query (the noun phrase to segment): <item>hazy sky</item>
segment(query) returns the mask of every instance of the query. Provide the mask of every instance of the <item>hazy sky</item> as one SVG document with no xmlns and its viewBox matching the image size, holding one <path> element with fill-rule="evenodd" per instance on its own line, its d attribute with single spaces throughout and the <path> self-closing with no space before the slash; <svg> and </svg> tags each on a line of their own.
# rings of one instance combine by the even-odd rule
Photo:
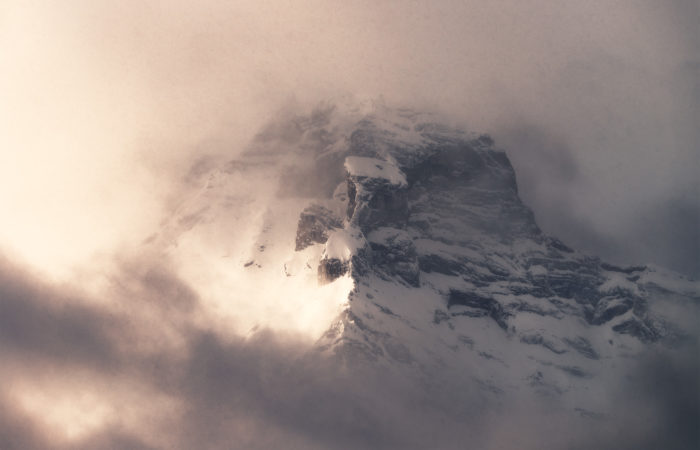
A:
<svg viewBox="0 0 700 450">
<path fill-rule="evenodd" d="M 655 262 L 689 273 L 699 274 L 698 204 L 700 80 L 700 13 L 697 1 L 440 1 L 237 1 L 103 2 L 72 0 L 61 2 L 7 1 L 0 8 L 0 95 L 0 199 L 7 213 L 0 227 L 0 248 L 58 274 L 97 251 L 144 234 L 158 222 L 172 179 L 200 152 L 237 152 L 270 113 L 292 98 L 306 105 L 342 93 L 384 97 L 388 103 L 440 111 L 470 129 L 493 134 L 508 151 L 518 172 L 522 196 L 533 208 L 543 228 L 579 248 L 622 262 Z"/>
<path fill-rule="evenodd" d="M 621 263 L 652 262 L 700 276 L 700 125 L 700 7 L 697 0 L 284 1 L 4 0 L 0 4 L 0 340 L 0 445 L 12 448 L 195 448 L 205 441 L 221 448 L 273 448 L 281 444 L 299 448 L 415 446 L 422 429 L 449 430 L 440 404 L 412 412 L 423 401 L 390 380 L 342 379 L 326 364 L 292 365 L 309 343 L 281 332 L 260 333 L 251 340 L 219 333 L 205 303 L 166 260 L 133 250 L 167 218 L 184 174 L 203 154 L 236 155 L 279 107 L 305 107 L 338 95 L 383 96 L 388 105 L 430 110 L 473 131 L 491 133 L 514 163 L 522 196 L 544 230 L 579 248 Z M 624 445 L 659 448 L 647 435 L 693 437 L 698 413 L 697 359 L 672 361 L 654 354 L 641 362 L 637 387 L 610 393 L 620 418 L 599 438 L 619 449 L 617 425 L 641 431 L 637 436 L 622 436 Z M 525 409 L 472 423 L 485 448 L 502 448 L 516 429 L 524 447 L 537 448 L 542 434 L 570 445 L 572 436 L 545 432 L 562 423 L 550 412 L 545 425 L 530 422 L 544 417 Z M 582 432 L 580 448 L 601 447 Z M 400 426 L 417 427 L 407 434 L 395 432 Z M 330 395 L 338 409 L 324 409 Z M 300 403 L 311 412 L 300 416 Z"/>
</svg>

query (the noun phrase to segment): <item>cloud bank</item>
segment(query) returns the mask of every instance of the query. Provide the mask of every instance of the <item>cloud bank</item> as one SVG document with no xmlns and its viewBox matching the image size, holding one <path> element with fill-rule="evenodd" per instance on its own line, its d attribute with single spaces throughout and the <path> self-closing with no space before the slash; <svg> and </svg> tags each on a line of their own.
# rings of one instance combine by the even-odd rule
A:
<svg viewBox="0 0 700 450">
<path fill-rule="evenodd" d="M 696 29 L 700 13 L 693 0 L 590 2 L 532 1 L 357 2 L 173 1 L 166 6 L 129 0 L 113 4 L 75 0 L 60 3 L 10 0 L 0 9 L 0 197 L 5 213 L 0 228 L 0 328 L 0 448 L 82 448 L 396 448 L 440 447 L 519 448 L 690 448 L 698 441 L 698 362 L 695 344 L 676 352 L 661 350 L 620 370 L 630 377 L 622 386 L 610 386 L 614 417 L 573 420 L 557 405 L 530 398 L 508 399 L 500 408 L 489 405 L 458 378 L 442 373 L 447 391 L 434 387 L 427 399 L 411 380 L 345 367 L 314 357 L 307 336 L 263 329 L 245 337 L 224 331 L 211 317 L 211 304 L 191 277 L 183 280 L 173 262 L 132 250 L 167 221 L 183 193 L 211 163 L 232 158 L 277 111 L 302 109 L 336 95 L 383 96 L 387 103 L 434 111 L 472 130 L 491 133 L 508 152 L 518 174 L 520 193 L 546 231 L 581 249 L 620 263 L 654 262 L 688 274 L 700 274 L 699 188 L 700 38 Z"/>
<path fill-rule="evenodd" d="M 385 98 L 388 104 L 432 110 L 475 131 L 491 133 L 510 154 L 520 177 L 522 197 L 533 207 L 545 230 L 589 251 L 622 262 L 655 262 L 688 274 L 698 274 L 698 142 L 700 39 L 695 28 L 700 15 L 695 1 L 677 0 L 662 4 L 642 0 L 575 2 L 460 1 L 456 2 L 341 2 L 309 1 L 299 5 L 283 2 L 169 2 L 167 6 L 127 0 L 118 5 L 72 0 L 59 6 L 44 2 L 5 2 L 0 44 L 4 57 L 0 86 L 4 100 L 1 111 L 2 199 L 12 212 L 0 228 L 0 243 L 6 251 L 64 277 L 66 268 L 94 254 L 148 234 L 168 212 L 163 200 L 173 193 L 175 179 L 204 153 L 236 155 L 271 114 L 291 99 L 310 105 L 341 93 Z"/>
<path fill-rule="evenodd" d="M 4 384 L 0 392 L 0 445 L 5 449 L 73 448 L 338 448 L 460 448 L 466 445 L 481 448 L 692 448 L 699 438 L 696 425 L 700 416 L 697 348 L 693 342 L 674 351 L 659 348 L 620 369 L 619 379 L 625 382 L 609 386 L 613 414 L 603 417 L 584 412 L 576 417 L 554 398 L 502 397 L 498 403 L 489 402 L 465 375 L 436 372 L 430 379 L 415 379 L 404 374 L 320 357 L 303 337 L 265 330 L 245 338 L 220 335 L 196 321 L 199 301 L 181 281 L 156 261 L 125 262 L 122 277 L 114 278 L 109 299 L 90 299 L 73 288 L 40 282 L 29 273 L 4 260 L 0 270 L 0 351 Z"/>
</svg>

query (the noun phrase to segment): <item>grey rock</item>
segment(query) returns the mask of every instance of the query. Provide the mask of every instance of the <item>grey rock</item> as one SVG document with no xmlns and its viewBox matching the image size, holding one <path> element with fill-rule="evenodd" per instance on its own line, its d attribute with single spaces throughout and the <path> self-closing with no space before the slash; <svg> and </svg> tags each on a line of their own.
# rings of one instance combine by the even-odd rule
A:
<svg viewBox="0 0 700 450">
<path fill-rule="evenodd" d="M 591 359 L 599 359 L 599 355 L 588 340 L 579 336 L 572 339 L 564 338 L 564 342 L 579 353 L 585 357 Z"/>
<path fill-rule="evenodd" d="M 614 332 L 636 338 L 643 342 L 654 342 L 671 334 L 669 327 L 656 320 L 648 305 L 652 298 L 670 295 L 655 286 L 638 282 L 648 268 L 644 266 L 619 267 L 577 252 L 558 239 L 545 235 L 538 226 L 533 213 L 519 198 L 515 172 L 505 152 L 497 148 L 492 138 L 486 135 L 477 136 L 429 121 L 413 120 L 421 115 L 399 110 L 395 124 L 369 114 L 357 121 L 343 139 L 330 126 L 330 110 L 304 120 L 285 132 L 299 141 L 310 156 L 309 170 L 324 177 L 315 196 L 341 202 L 347 214 L 344 221 L 322 206 L 310 206 L 300 216 L 297 235 L 297 250 L 315 243 L 323 244 L 333 230 L 346 227 L 367 241 L 367 246 L 355 250 L 350 260 L 322 259 L 318 267 L 319 281 L 325 284 L 349 272 L 358 285 L 370 285 L 372 277 L 419 289 L 434 276 L 450 278 L 450 290 L 440 293 L 446 304 L 434 306 L 432 321 L 437 325 L 461 317 L 492 319 L 506 334 L 511 332 L 511 320 L 522 313 L 558 321 L 572 315 L 592 327 L 610 327 Z M 580 336 L 553 341 L 543 336 L 521 335 L 522 343 L 540 345 L 558 355 L 571 350 L 589 360 L 601 357 L 588 340 Z M 407 181 L 399 183 L 381 174 L 349 173 L 342 168 L 347 157 L 375 158 L 379 169 L 392 167 Z M 633 288 L 609 287 L 609 280 L 622 276 Z M 362 299 L 382 307 L 382 298 L 363 294 Z M 412 133 L 409 141 L 402 137 L 403 132 Z M 502 295 L 508 296 L 508 302 L 499 301 Z M 296 174 L 297 181 L 309 177 Z"/>
<path fill-rule="evenodd" d="M 349 271 L 349 262 L 344 262 L 336 258 L 329 258 L 327 259 L 322 259 L 319 264 L 318 269 L 318 278 L 320 284 L 327 284 L 344 275 Z"/>
<path fill-rule="evenodd" d="M 483 311 L 497 323 L 502 329 L 507 329 L 507 325 L 506 321 L 508 314 L 498 302 L 492 298 L 482 296 L 472 292 L 466 292 L 451 290 L 448 297 L 448 308 L 452 307 L 456 305 L 465 306 Z"/>
<path fill-rule="evenodd" d="M 295 250 L 300 251 L 315 243 L 323 244 L 327 241 L 329 232 L 334 229 L 338 229 L 343 227 L 343 223 L 341 219 L 337 217 L 328 209 L 322 206 L 314 204 L 304 209 L 300 215 L 297 229 Z"/>
</svg>

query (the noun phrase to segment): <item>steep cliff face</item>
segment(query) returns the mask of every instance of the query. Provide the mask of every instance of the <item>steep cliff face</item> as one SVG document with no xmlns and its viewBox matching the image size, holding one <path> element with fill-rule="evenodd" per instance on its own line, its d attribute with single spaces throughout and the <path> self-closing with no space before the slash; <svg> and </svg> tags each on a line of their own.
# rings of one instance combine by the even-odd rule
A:
<svg viewBox="0 0 700 450">
<path fill-rule="evenodd" d="M 249 256 L 238 262 L 254 278 L 256 273 L 284 273 L 284 284 L 300 277 L 313 277 L 315 285 L 336 295 L 335 319 L 315 326 L 326 330 L 315 345 L 315 355 L 337 359 L 340 366 L 370 366 L 395 373 L 408 373 L 431 385 L 450 374 L 475 386 L 488 401 L 516 395 L 557 396 L 580 416 L 597 418 L 611 410 L 605 391 L 618 374 L 619 363 L 652 346 L 682 346 L 699 317 L 700 285 L 681 276 L 653 266 L 616 267 L 574 250 L 540 230 L 530 209 L 519 199 L 515 173 L 505 152 L 495 147 L 492 138 L 442 126 L 434 116 L 376 106 L 367 109 L 326 106 L 308 115 L 276 121 L 261 132 L 246 152 L 224 167 L 207 174 L 207 187 L 198 199 L 184 209 L 164 235 L 182 241 L 183 225 L 208 227 L 242 204 L 252 212 L 257 201 L 266 207 L 259 209 L 257 234 L 252 234 Z M 234 177 L 271 180 L 250 200 L 226 187 Z M 330 289 L 343 283 L 348 289 Z"/>
<path fill-rule="evenodd" d="M 331 236 L 319 268 L 320 282 L 330 281 L 345 272 L 329 269 L 325 266 L 355 268 L 353 275 L 358 283 L 370 273 L 382 279 L 414 287 L 434 285 L 437 276 L 451 286 L 445 295 L 448 308 L 460 306 L 485 311 L 465 313 L 492 316 L 505 330 L 508 318 L 520 311 L 544 311 L 548 306 L 559 312 L 580 316 L 587 324 L 598 326 L 611 323 L 614 331 L 649 342 L 670 336 L 671 330 L 650 316 L 647 301 L 654 289 L 646 289 L 648 275 L 656 269 L 643 266 L 620 268 L 576 252 L 556 239 L 544 235 L 538 227 L 531 211 L 519 200 L 514 171 L 505 153 L 495 148 L 490 137 L 484 135 L 477 137 L 414 119 L 423 117 L 399 112 L 389 119 L 386 115 L 380 119 L 370 116 L 359 121 L 347 140 L 344 155 L 345 180 L 336 188 L 336 199 L 347 204 L 345 217 L 334 217 L 328 209 L 316 205 L 304 211 L 298 227 L 298 239 L 302 241 L 320 225 L 324 228 L 316 242 L 322 244 Z M 345 256 L 337 256 L 339 246 L 348 250 Z M 539 309 L 530 304 L 534 298 L 542 305 Z"/>
<path fill-rule="evenodd" d="M 340 181 L 333 196 L 343 214 L 327 220 L 328 210 L 320 210 L 316 223 L 344 224 L 327 227 L 327 240 L 318 266 L 319 282 L 326 283 L 349 273 L 355 286 L 340 317 L 318 343 L 320 350 L 350 365 L 363 362 L 429 373 L 435 366 L 464 372 L 486 387 L 485 391 L 497 397 L 507 390 L 529 389 L 542 395 L 590 392 L 585 405 L 577 395 L 576 409 L 605 412 L 604 392 L 596 390 L 595 378 L 610 376 L 618 360 L 643 350 L 649 344 L 673 346 L 683 341 L 688 324 L 674 316 L 676 310 L 691 305 L 697 316 L 698 284 L 653 266 L 617 267 L 576 251 L 539 230 L 531 210 L 519 199 L 515 173 L 505 153 L 495 147 L 490 137 L 472 135 L 425 121 L 427 117 L 408 112 L 385 110 L 357 121 L 345 140 L 335 143 L 337 160 L 344 159 L 344 179 Z M 308 209 L 298 226 L 298 237 L 309 233 Z"/>
</svg>

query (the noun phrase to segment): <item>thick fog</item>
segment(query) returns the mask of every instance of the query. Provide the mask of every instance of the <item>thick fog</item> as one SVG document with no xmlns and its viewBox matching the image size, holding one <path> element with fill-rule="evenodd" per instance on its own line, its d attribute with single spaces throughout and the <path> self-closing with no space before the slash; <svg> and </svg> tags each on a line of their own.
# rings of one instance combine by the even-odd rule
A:
<svg viewBox="0 0 700 450">
<path fill-rule="evenodd" d="M 582 249 L 624 263 L 654 262 L 688 274 L 698 274 L 698 177 L 700 36 L 696 29 L 700 14 L 696 1 L 591 1 L 327 2 L 202 1 L 157 3 L 129 1 L 115 3 L 78 1 L 61 2 L 3 2 L 0 48 L 2 52 L 0 128 L 2 201 L 10 212 L 0 228 L 0 246 L 54 274 L 124 240 L 149 233 L 165 213 L 162 200 L 172 189 L 173 174 L 179 174 L 201 153 L 236 153 L 273 111 L 293 100 L 307 106 L 338 95 L 383 96 L 387 104 L 432 110 L 475 131 L 491 133 L 508 152 L 518 172 L 522 197 L 533 208 L 543 229 Z"/>
<path fill-rule="evenodd" d="M 432 378 L 419 381 L 392 371 L 373 371 L 370 366 L 350 366 L 309 353 L 309 342 L 289 333 L 264 331 L 247 338 L 224 336 L 197 322 L 200 305 L 194 293 L 161 264 L 125 257 L 110 284 L 112 305 L 90 297 L 73 288 L 50 286 L 25 269 L 4 261 L 0 267 L 0 373 L 5 381 L 0 392 L 0 444 L 3 449 L 90 448 L 256 448 L 341 449 L 364 448 L 519 448 L 524 449 L 557 448 L 691 449 L 698 441 L 700 380 L 696 345 L 689 344 L 676 351 L 659 348 L 619 366 L 618 382 L 609 386 L 610 414 L 578 417 L 555 397 L 537 398 L 524 392 L 516 397 L 504 397 L 496 404 L 486 402 L 467 373 L 434 372 Z"/>
<path fill-rule="evenodd" d="M 652 1 L 302 1 L 101 2 L 73 0 L 61 2 L 8 0 L 0 8 L 0 148 L 0 324 L 0 447 L 9 449 L 56 448 L 501 448 L 689 448 L 698 442 L 699 395 L 697 347 L 691 342 L 677 352 L 659 348 L 619 368 L 621 384 L 609 388 L 613 415 L 574 421 L 562 405 L 524 396 L 497 406 L 485 404 L 461 377 L 441 373 L 443 385 L 460 389 L 417 391 L 412 380 L 337 365 L 308 353 L 313 340 L 302 329 L 320 333 L 333 308 L 313 306 L 289 321 L 304 297 L 275 309 L 276 295 L 310 291 L 307 285 L 274 284 L 256 299 L 254 285 L 217 285 L 215 274 L 228 268 L 218 253 L 184 266 L 142 250 L 142 243 L 163 229 L 206 168 L 239 155 L 270 117 L 308 110 L 319 102 L 341 97 L 380 98 L 388 105 L 426 110 L 466 129 L 491 134 L 514 163 L 522 200 L 533 209 L 540 227 L 569 245 L 619 264 L 651 262 L 693 276 L 700 276 L 700 32 L 700 9 L 694 0 Z M 251 229 L 226 234 L 228 250 L 250 247 Z M 222 230 L 180 247 L 216 248 Z M 223 309 L 216 292 L 236 287 L 236 302 Z M 241 186 L 241 191 L 267 191 L 267 180 Z M 244 333 L 265 314 L 270 318 L 257 333 Z"/>
</svg>

